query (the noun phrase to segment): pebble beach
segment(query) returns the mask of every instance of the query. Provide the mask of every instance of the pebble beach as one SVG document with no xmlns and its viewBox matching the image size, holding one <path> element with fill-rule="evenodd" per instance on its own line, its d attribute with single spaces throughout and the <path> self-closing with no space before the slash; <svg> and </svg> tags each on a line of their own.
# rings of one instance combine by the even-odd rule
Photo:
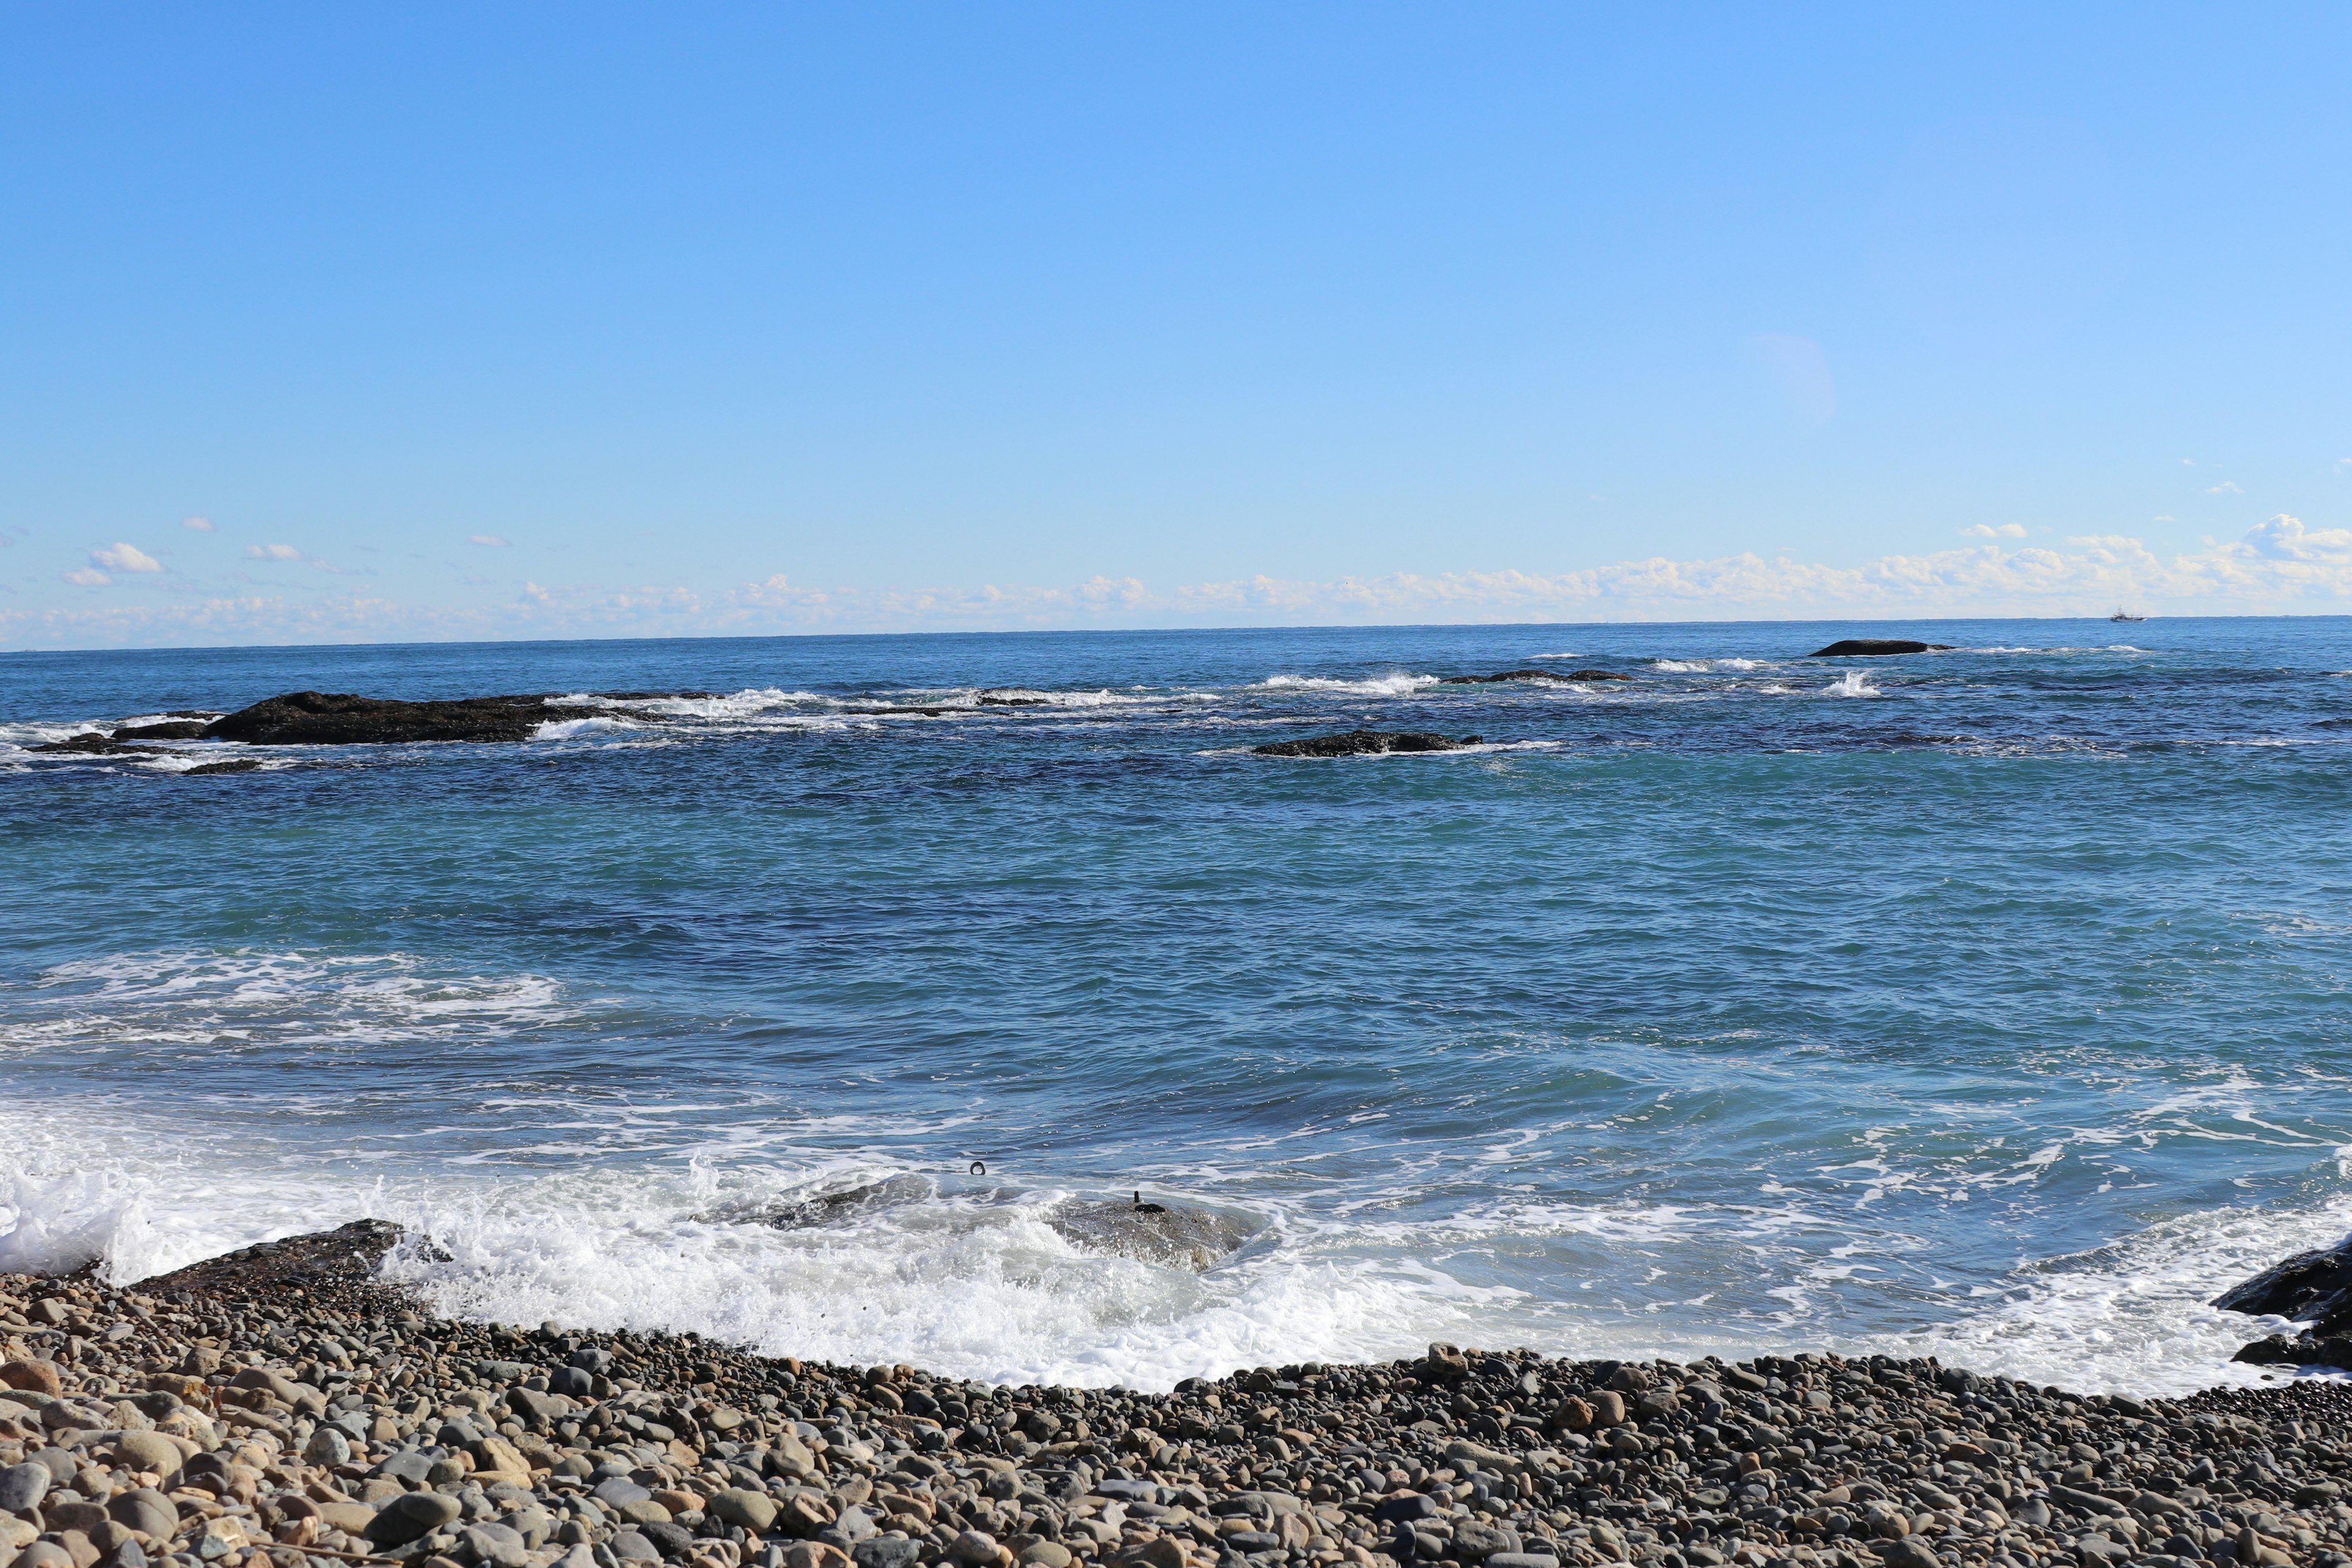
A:
<svg viewBox="0 0 2352 1568">
<path fill-rule="evenodd" d="M 1745 1360 L 1573 1362 L 1445 1344 L 1386 1364 L 1263 1366 L 1159 1393 L 978 1384 L 901 1365 L 843 1366 L 756 1355 L 694 1336 L 448 1321 L 373 1275 L 394 1227 L 369 1221 L 258 1247 L 121 1289 L 89 1277 L 0 1276 L 0 1563 L 16 1568 L 322 1568 L 367 1561 L 445 1568 L 609 1568 L 664 1563 L 696 1568 L 1070 1568 L 1074 1563 L 1130 1568 L 1588 1568 L 1622 1562 L 1671 1568 L 2039 1568 L 2039 1564 L 2345 1563 L 2352 1510 L 2341 1498 L 2352 1412 L 2344 1384 L 2315 1380 L 2166 1400 L 2078 1394 L 1917 1360 L 1804 1353 Z"/>
</svg>

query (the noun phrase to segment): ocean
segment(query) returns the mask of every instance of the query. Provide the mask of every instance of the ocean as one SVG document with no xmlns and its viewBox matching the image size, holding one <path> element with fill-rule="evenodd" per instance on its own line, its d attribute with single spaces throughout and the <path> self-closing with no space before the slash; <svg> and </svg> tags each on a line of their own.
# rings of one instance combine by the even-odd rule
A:
<svg viewBox="0 0 2352 1568">
<path fill-rule="evenodd" d="M 1433 1340 L 1588 1356 L 1885 1350 L 2081 1388 L 2161 1394 L 2254 1377 L 2227 1358 L 2265 1326 L 2204 1305 L 2221 1287 L 2352 1228 L 2352 619 L 2328 618 L 1241 630 L 8 654 L 0 666 L 0 1268 L 99 1267 L 125 1282 L 257 1240 L 381 1215 L 424 1237 L 389 1265 L 454 1313 L 689 1331 L 807 1358 L 910 1363 L 965 1377 L 1161 1389 L 1196 1373 L 1413 1353 Z M 522 743 L 175 751 L 133 759 L 32 753 L 36 743 L 175 709 L 226 710 L 300 688 L 408 698 L 577 693 L 577 712 Z M 1460 752 L 1324 760 L 1254 756 L 1251 745 L 1360 727 L 1482 736 Z M 1200 1257 L 1152 1255 L 1108 1224 L 1140 1196 L 1216 1236 Z M 1803 657 L 1843 635 L 1921 636 L 1951 650 L 1874 660 Z M 1442 677 L 1531 668 L 1620 672 L 1626 681 L 1443 685 Z M 265 756 L 262 772 L 182 776 L 222 754 Z"/>
</svg>

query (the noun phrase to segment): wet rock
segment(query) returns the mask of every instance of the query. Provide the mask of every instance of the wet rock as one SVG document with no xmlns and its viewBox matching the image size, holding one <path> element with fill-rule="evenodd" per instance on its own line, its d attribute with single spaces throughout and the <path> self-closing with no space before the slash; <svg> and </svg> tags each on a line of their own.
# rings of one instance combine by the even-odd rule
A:
<svg viewBox="0 0 2352 1568">
<path fill-rule="evenodd" d="M 1849 638 L 1837 641 L 1815 651 L 1807 657 L 1817 658 L 1883 657 L 1948 650 L 1952 645 L 1935 644 L 1908 639 L 1866 638 Z"/>
<path fill-rule="evenodd" d="M 705 1211 L 693 1216 L 698 1223 L 761 1224 L 782 1229 L 801 1229 L 842 1223 L 878 1211 L 928 1199 L 936 1190 L 928 1183 L 911 1176 L 894 1176 L 885 1180 L 781 1200 L 735 1205 Z"/>
<path fill-rule="evenodd" d="M 206 776 L 247 773 L 261 770 L 262 764 L 257 759 L 246 758 L 203 763 L 181 771 L 179 777 Z"/>
<path fill-rule="evenodd" d="M 1440 752 L 1481 743 L 1482 737 L 1472 735 L 1457 740 L 1431 732 L 1390 732 L 1359 729 L 1350 732 L 1264 744 L 1252 748 L 1254 754 L 1280 757 L 1323 758 L 1407 752 Z"/>
<path fill-rule="evenodd" d="M 1071 1243 L 1088 1251 L 1114 1254 L 1144 1261 L 1202 1271 L 1235 1250 L 1247 1239 L 1249 1230 L 1234 1219 L 1203 1208 L 1137 1202 L 1074 1202 L 1058 1206 L 1046 1216 L 1047 1224 Z"/>
<path fill-rule="evenodd" d="M 2212 1304 L 2224 1310 L 2256 1315 L 2275 1316 L 2309 1325 L 2313 1335 L 2322 1338 L 2352 1330 L 2352 1238 L 2333 1247 L 2297 1254 L 2221 1294 Z"/>
<path fill-rule="evenodd" d="M 207 725 L 203 720 L 176 720 L 162 722 L 132 726 L 119 726 L 112 731 L 111 739 L 116 742 L 191 740 L 202 738 Z"/>
<path fill-rule="evenodd" d="M 1442 684 L 1469 684 L 1527 681 L 1566 682 L 1576 678 L 1569 674 L 1550 669 L 1523 668 L 1486 675 L 1462 675 L 1442 679 Z"/>
<path fill-rule="evenodd" d="M 549 719 L 547 698 L 537 696 L 488 697 L 451 700 L 415 701 L 300 690 L 268 699 L 209 723 L 203 733 L 209 738 L 257 744 L 307 745 L 436 742 L 518 742 L 529 739 L 538 725 Z"/>
<path fill-rule="evenodd" d="M 61 741 L 37 744 L 26 749 L 33 752 L 99 755 L 115 755 L 140 752 L 145 749 L 125 745 L 98 731 L 87 731 Z"/>
</svg>

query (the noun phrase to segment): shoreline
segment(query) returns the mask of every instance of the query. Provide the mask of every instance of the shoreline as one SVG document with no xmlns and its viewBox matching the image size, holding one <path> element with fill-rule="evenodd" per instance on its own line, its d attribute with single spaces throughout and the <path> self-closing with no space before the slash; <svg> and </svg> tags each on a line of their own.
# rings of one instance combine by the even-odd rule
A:
<svg viewBox="0 0 2352 1568">
<path fill-rule="evenodd" d="M 842 1367 L 756 1355 L 693 1336 L 451 1321 L 373 1277 L 394 1228 L 363 1223 L 263 1245 L 121 1289 L 85 1277 L 0 1276 L 0 1555 L 2 1568 L 311 1568 L 378 1560 L 436 1568 L 613 1568 L 665 1562 L 701 1568 L 1592 1568 L 1621 1562 L 1679 1568 L 2035 1568 L 2051 1563 L 2352 1564 L 2352 1385 L 2317 1380 L 2148 1401 L 2063 1393 L 1919 1361 L 1807 1352 L 1741 1362 L 1570 1362 L 1438 1345 L 1419 1360 L 1352 1366 L 1310 1364 L 1185 1381 L 1172 1394 L 986 1385 L 898 1367 Z"/>
</svg>

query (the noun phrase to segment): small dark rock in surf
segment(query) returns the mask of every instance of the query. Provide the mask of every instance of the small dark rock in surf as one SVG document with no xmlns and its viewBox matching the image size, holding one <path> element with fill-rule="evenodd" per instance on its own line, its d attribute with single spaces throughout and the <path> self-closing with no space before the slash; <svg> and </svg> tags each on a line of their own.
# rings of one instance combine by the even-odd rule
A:
<svg viewBox="0 0 2352 1568">
<path fill-rule="evenodd" d="M 182 776 L 192 776 L 237 773 L 257 771 L 263 766 L 257 759 L 246 758 L 202 764 L 184 771 Z"/>
<path fill-rule="evenodd" d="M 152 749 L 127 745 L 96 731 L 87 731 L 64 741 L 38 744 L 26 749 L 35 752 L 98 755 L 137 754 Z"/>
<path fill-rule="evenodd" d="M 1403 752 L 1443 752 L 1479 743 L 1482 739 L 1475 734 L 1457 740 L 1430 732 L 1390 732 L 1359 730 L 1344 733 L 1265 744 L 1252 748 L 1255 755 L 1319 758 Z"/>
<path fill-rule="evenodd" d="M 1815 658 L 1880 657 L 1948 650 L 1953 645 L 1934 644 L 1908 639 L 1851 638 L 1838 640 L 1807 657 Z"/>
<path fill-rule="evenodd" d="M 112 732 L 112 739 L 118 742 L 140 740 L 147 741 L 190 740 L 201 738 L 205 731 L 205 722 L 201 720 L 177 720 L 170 721 L 141 725 L 118 727 Z"/>
<path fill-rule="evenodd" d="M 1587 669 L 1566 672 L 1537 668 L 1523 668 L 1486 675 L 1468 675 L 1443 678 L 1442 684 L 1498 683 L 1531 680 L 1559 683 L 1568 683 L 1598 680 L 1632 680 L 1632 676 L 1612 671 Z"/>
</svg>

